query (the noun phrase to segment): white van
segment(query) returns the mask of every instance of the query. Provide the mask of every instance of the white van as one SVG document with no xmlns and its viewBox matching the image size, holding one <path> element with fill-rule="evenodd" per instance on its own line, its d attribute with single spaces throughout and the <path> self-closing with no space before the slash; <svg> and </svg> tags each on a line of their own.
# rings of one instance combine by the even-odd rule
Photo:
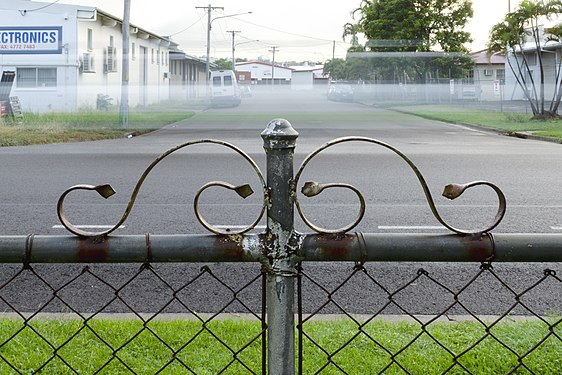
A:
<svg viewBox="0 0 562 375">
<path fill-rule="evenodd" d="M 238 106 L 241 102 L 241 93 L 237 83 L 236 77 L 234 71 L 230 70 L 222 70 L 218 71 L 210 71 L 210 84 L 211 106 L 221 106 L 219 105 Z"/>
</svg>

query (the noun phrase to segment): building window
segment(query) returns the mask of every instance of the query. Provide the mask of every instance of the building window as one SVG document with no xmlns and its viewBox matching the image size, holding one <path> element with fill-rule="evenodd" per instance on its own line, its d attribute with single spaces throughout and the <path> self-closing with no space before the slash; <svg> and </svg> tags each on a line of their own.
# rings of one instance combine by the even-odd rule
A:
<svg viewBox="0 0 562 375">
<path fill-rule="evenodd" d="M 91 29 L 87 29 L 87 49 L 91 51 L 92 49 L 93 51 L 93 30 Z"/>
<path fill-rule="evenodd" d="M 474 70 L 468 70 L 465 77 L 464 83 L 469 84 L 474 84 Z"/>
<path fill-rule="evenodd" d="M 17 68 L 17 88 L 48 88 L 57 86 L 57 68 Z"/>
<path fill-rule="evenodd" d="M 497 69 L 496 72 L 496 79 L 500 81 L 503 84 L 505 81 L 505 69 Z"/>
<path fill-rule="evenodd" d="M 156 62 L 158 66 L 160 63 L 160 52 L 158 51 L 156 51 L 156 57 L 157 59 Z"/>
<path fill-rule="evenodd" d="M 134 41 L 131 45 L 131 59 L 134 60 L 136 59 L 136 53 L 135 46 L 136 48 Z"/>
<path fill-rule="evenodd" d="M 151 63 L 153 63 L 154 65 L 155 59 L 155 55 L 153 47 L 151 50 Z"/>
</svg>

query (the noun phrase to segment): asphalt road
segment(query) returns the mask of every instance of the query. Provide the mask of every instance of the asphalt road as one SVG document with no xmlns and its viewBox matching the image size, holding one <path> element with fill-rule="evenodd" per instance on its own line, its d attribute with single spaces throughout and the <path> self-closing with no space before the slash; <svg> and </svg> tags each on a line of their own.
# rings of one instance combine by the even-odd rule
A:
<svg viewBox="0 0 562 375">
<path fill-rule="evenodd" d="M 483 227 L 494 217 L 498 200 L 489 188 L 472 189 L 453 203 L 439 196 L 446 183 L 488 180 L 499 186 L 507 197 L 508 212 L 494 232 L 553 233 L 562 231 L 562 175 L 560 171 L 561 145 L 507 137 L 357 104 L 328 102 L 321 92 L 261 91 L 245 100 L 239 108 L 221 108 L 200 112 L 193 118 L 145 136 L 116 140 L 0 149 L 0 235 L 28 234 L 66 234 L 57 219 L 55 208 L 59 195 L 71 185 L 110 183 L 118 193 L 107 201 L 91 193 L 73 193 L 64 205 L 70 222 L 90 228 L 116 224 L 141 173 L 158 155 L 181 143 L 201 139 L 218 139 L 232 143 L 248 153 L 265 173 L 265 158 L 260 133 L 272 118 L 287 118 L 299 133 L 295 157 L 295 171 L 307 154 L 329 140 L 344 136 L 370 136 L 397 147 L 414 162 L 426 179 L 444 220 L 459 228 Z M 243 312 L 260 309 L 259 282 L 243 286 L 260 272 L 257 264 L 210 264 L 213 273 L 201 272 L 202 265 L 173 265 L 158 265 L 137 275 L 139 266 L 93 265 L 85 272 L 82 265 L 34 265 L 35 273 L 16 274 L 22 265 L 3 266 L 1 283 L 18 276 L 1 289 L 3 311 L 20 310 L 65 311 L 80 310 L 130 313 L 130 306 L 142 311 L 186 312 L 186 306 L 197 312 L 215 312 L 226 306 L 224 311 Z M 401 305 L 411 313 L 428 314 L 445 311 L 454 298 L 440 285 L 469 286 L 461 295 L 474 313 L 501 314 L 514 303 L 514 291 L 521 292 L 542 277 L 545 268 L 561 271 L 558 264 L 500 264 L 470 282 L 480 271 L 478 264 L 370 264 L 335 293 L 338 304 L 355 313 L 378 311 L 392 293 L 409 285 L 383 313 L 402 314 Z M 308 165 L 300 181 L 343 182 L 355 185 L 367 199 L 367 214 L 356 230 L 366 232 L 402 232 L 447 233 L 432 216 L 420 185 L 407 164 L 387 149 L 363 142 L 348 142 L 324 151 Z M 226 147 L 194 145 L 167 158 L 152 171 L 142 188 L 133 211 L 118 234 L 169 233 L 205 233 L 191 211 L 194 194 L 205 182 L 220 180 L 235 184 L 248 182 L 259 189 L 258 179 L 246 162 Z M 253 221 L 260 208 L 259 193 L 245 201 L 215 189 L 203 195 L 201 209 L 209 222 L 231 228 Z M 354 195 L 336 191 L 314 198 L 299 197 L 307 216 L 317 224 L 331 228 L 342 226 L 356 216 L 358 205 Z M 333 290 L 353 272 L 353 264 L 305 264 L 305 274 L 327 286 L 324 292 L 306 277 L 305 308 L 311 312 L 327 300 L 327 291 Z M 549 280 L 524 296 L 538 313 L 561 312 L 560 283 Z M 50 299 L 53 290 L 41 280 L 46 280 L 67 303 Z M 232 304 L 233 294 L 215 278 L 240 291 Z M 341 312 L 333 302 L 322 313 Z M 417 273 L 420 267 L 430 271 L 431 279 Z M 467 314 L 457 304 L 450 314 Z M 310 231 L 297 219 L 297 230 Z M 121 299 L 113 300 L 114 288 L 119 289 Z M 518 307 L 514 314 L 529 314 L 526 309 Z M 79 280 L 65 286 L 76 275 Z M 491 290 L 494 295 L 482 300 Z M 498 281 L 498 275 L 509 287 Z"/>
</svg>

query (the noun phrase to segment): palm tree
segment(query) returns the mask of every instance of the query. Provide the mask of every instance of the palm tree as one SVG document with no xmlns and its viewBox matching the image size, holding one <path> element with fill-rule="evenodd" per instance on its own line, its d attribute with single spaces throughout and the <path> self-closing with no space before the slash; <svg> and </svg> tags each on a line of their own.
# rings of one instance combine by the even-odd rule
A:
<svg viewBox="0 0 562 375">
<path fill-rule="evenodd" d="M 507 61 L 510 68 L 530 105 L 535 117 L 555 116 L 562 96 L 561 85 L 562 86 L 560 64 L 556 72 L 556 79 L 553 97 L 549 110 L 545 112 L 545 68 L 543 60 L 543 51 L 544 43 L 551 40 L 561 41 L 562 31 L 560 27 L 551 28 L 541 33 L 540 24 L 545 18 L 549 19 L 562 11 L 562 0 L 523 0 L 515 11 L 508 13 L 502 22 L 495 25 L 491 30 L 488 45 L 489 53 L 504 52 L 508 57 Z M 530 53 L 536 53 L 539 70 L 539 82 L 535 83 L 528 59 Z M 513 59 L 509 59 L 510 53 Z"/>
<path fill-rule="evenodd" d="M 344 26 L 344 31 L 342 37 L 345 42 L 346 36 L 351 36 L 351 42 L 352 48 L 357 48 L 359 45 L 358 37 L 357 34 L 363 31 L 359 24 L 353 24 L 348 22 Z"/>
</svg>

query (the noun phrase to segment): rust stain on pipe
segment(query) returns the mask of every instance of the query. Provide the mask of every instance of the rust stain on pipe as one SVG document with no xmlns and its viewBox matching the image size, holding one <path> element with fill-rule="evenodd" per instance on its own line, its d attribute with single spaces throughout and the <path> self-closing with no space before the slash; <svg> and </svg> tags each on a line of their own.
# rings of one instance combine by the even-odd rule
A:
<svg viewBox="0 0 562 375">
<path fill-rule="evenodd" d="M 467 248 L 470 259 L 477 261 L 484 261 L 488 260 L 493 254 L 493 250 L 492 245 L 489 240 L 485 240 L 484 236 L 480 240 L 476 240 L 470 236 L 462 237 L 462 241 Z"/>
<path fill-rule="evenodd" d="M 351 248 L 355 240 L 355 237 L 350 235 L 334 234 L 325 234 L 323 235 L 319 235 L 315 237 L 316 241 L 318 247 L 324 249 L 327 258 L 335 260 L 343 260 L 347 259 Z"/>
<path fill-rule="evenodd" d="M 78 261 L 88 263 L 104 262 L 107 260 L 109 252 L 109 243 L 105 237 L 94 237 L 92 238 L 82 238 L 78 239 L 77 243 L 78 247 Z"/>
<path fill-rule="evenodd" d="M 233 258 L 241 260 L 241 261 L 245 259 L 246 255 L 244 251 L 242 243 L 243 239 L 243 235 L 234 234 L 232 235 L 220 235 L 215 237 L 214 247 L 221 250 L 228 258 Z"/>
</svg>

